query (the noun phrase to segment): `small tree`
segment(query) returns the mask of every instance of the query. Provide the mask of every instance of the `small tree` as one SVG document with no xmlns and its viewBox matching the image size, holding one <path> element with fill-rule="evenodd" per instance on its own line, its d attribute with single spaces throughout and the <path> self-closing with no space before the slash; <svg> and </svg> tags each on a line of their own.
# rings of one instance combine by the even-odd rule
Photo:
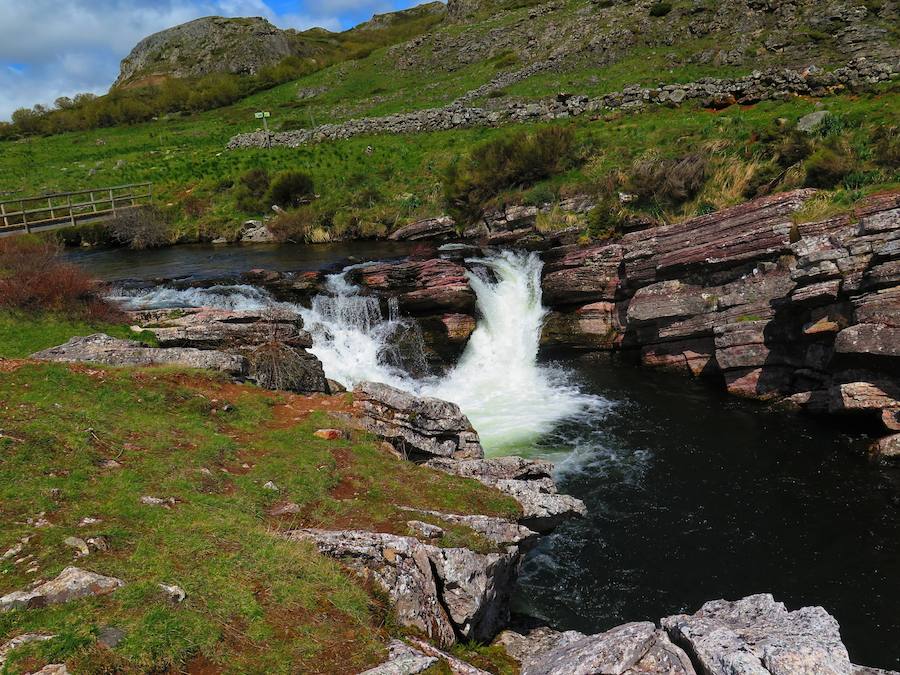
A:
<svg viewBox="0 0 900 675">
<path fill-rule="evenodd" d="M 279 174 L 272 182 L 268 196 L 271 203 L 283 208 L 296 208 L 310 201 L 314 195 L 314 183 L 312 178 L 309 174 L 298 171 L 290 171 Z"/>
</svg>

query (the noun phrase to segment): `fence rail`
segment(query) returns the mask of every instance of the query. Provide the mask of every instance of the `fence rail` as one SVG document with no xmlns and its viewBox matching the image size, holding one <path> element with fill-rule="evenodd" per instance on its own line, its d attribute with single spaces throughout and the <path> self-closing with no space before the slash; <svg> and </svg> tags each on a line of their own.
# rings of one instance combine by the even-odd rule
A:
<svg viewBox="0 0 900 675">
<path fill-rule="evenodd" d="M 86 222 L 100 221 L 116 217 L 121 212 L 148 205 L 152 203 L 152 183 L 148 182 L 44 195 L 4 201 L 0 201 L 0 235 L 71 226 Z"/>
</svg>

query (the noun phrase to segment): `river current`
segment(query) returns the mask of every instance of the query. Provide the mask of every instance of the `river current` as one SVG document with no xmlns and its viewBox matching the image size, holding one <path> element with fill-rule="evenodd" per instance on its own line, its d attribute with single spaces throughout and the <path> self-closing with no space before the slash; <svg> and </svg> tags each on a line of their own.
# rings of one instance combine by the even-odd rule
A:
<svg viewBox="0 0 900 675">
<path fill-rule="evenodd" d="M 900 663 L 900 474 L 867 464 L 858 454 L 866 442 L 826 423 L 730 398 L 710 385 L 630 366 L 598 355 L 564 354 L 551 363 L 539 354 L 540 331 L 545 315 L 540 289 L 541 262 L 536 255 L 502 252 L 474 262 L 469 279 L 478 299 L 478 325 L 458 363 L 445 374 L 429 374 L 404 345 L 416 343 L 416 323 L 401 316 L 395 305 L 360 295 L 339 270 L 328 279 L 326 291 L 300 310 L 328 376 L 349 386 L 369 379 L 457 402 L 475 426 L 489 455 L 516 454 L 547 458 L 556 464 L 560 489 L 586 501 L 588 518 L 568 523 L 542 541 L 525 560 L 514 609 L 563 629 L 597 632 L 631 620 L 655 620 L 669 614 L 695 611 L 706 600 L 769 592 L 792 608 L 821 604 L 838 618 L 853 661 L 891 669 Z M 122 300 L 135 307 L 212 305 L 249 310 L 272 302 L 264 292 L 250 286 L 226 286 L 210 289 L 130 291 Z M 329 266 L 346 259 L 346 251 L 328 250 L 321 261 Z M 155 276 L 130 266 L 128 276 Z M 186 264 L 180 273 L 195 274 L 197 265 Z M 315 260 L 306 251 L 300 267 Z M 177 266 L 168 258 L 163 266 L 169 272 Z M 405 252 L 398 248 L 383 251 L 388 256 Z"/>
</svg>

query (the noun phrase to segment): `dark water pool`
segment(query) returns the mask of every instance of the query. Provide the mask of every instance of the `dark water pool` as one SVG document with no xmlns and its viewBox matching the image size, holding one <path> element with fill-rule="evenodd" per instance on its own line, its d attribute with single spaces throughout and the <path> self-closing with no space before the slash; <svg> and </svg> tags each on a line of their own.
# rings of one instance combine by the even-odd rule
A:
<svg viewBox="0 0 900 675">
<path fill-rule="evenodd" d="M 791 609 L 804 605 L 822 605 L 838 618 L 852 659 L 860 664 L 897 669 L 900 658 L 900 472 L 873 467 L 856 454 L 866 443 L 820 421 L 788 413 L 772 412 L 755 403 L 734 399 L 708 385 L 605 360 L 581 358 L 566 363 L 576 370 L 586 389 L 617 403 L 609 412 L 587 424 L 569 424 L 541 443 L 547 448 L 570 445 L 579 448 L 579 460 L 563 465 L 561 489 L 585 500 L 590 513 L 585 520 L 568 524 L 542 542 L 527 559 L 516 600 L 516 610 L 545 620 L 557 628 L 597 632 L 631 620 L 653 620 L 674 613 L 695 611 L 704 601 L 770 591 Z"/>
<path fill-rule="evenodd" d="M 266 244 L 227 245 L 193 244 L 142 251 L 123 249 L 73 249 L 65 253 L 66 259 L 84 267 L 97 277 L 109 281 L 128 279 L 145 279 L 191 277 L 197 279 L 205 279 L 229 277 L 256 268 L 280 271 L 312 271 L 348 264 L 348 259 L 357 262 L 386 259 L 407 255 L 416 245 L 408 242 L 374 241 L 352 241 L 310 245 Z"/>
</svg>

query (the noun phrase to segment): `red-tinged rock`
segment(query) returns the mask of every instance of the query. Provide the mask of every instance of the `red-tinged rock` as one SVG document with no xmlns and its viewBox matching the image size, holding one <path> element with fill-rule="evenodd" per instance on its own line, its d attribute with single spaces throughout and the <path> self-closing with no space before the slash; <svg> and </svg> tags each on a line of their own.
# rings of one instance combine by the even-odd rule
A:
<svg viewBox="0 0 900 675">
<path fill-rule="evenodd" d="M 871 415 L 875 415 L 888 430 L 900 430 L 900 386 L 889 380 L 885 379 L 875 382 L 862 381 L 845 383 L 834 385 L 830 390 L 829 411 L 833 413 L 865 413 Z"/>
<path fill-rule="evenodd" d="M 441 217 L 425 219 L 410 224 L 400 228 L 390 235 L 389 239 L 397 241 L 414 241 L 426 239 L 444 239 L 451 238 L 456 235 L 455 226 L 455 221 L 446 215 Z"/>
<path fill-rule="evenodd" d="M 415 314 L 429 314 L 445 312 L 471 313 L 474 309 L 475 297 L 469 283 L 465 268 L 453 262 L 437 259 L 421 261 L 410 261 L 379 263 L 355 269 L 349 274 L 350 280 L 372 290 L 397 298 L 402 310 Z"/>
<path fill-rule="evenodd" d="M 542 333 L 542 343 L 546 345 L 563 345 L 601 349 L 612 349 L 622 341 L 623 333 L 618 316 L 618 306 L 613 302 L 597 302 L 579 307 L 573 311 L 565 312 L 551 312 L 545 321 Z"/>
<path fill-rule="evenodd" d="M 862 354 L 878 356 L 900 357 L 900 327 L 893 327 L 877 324 L 857 324 L 840 331 L 835 340 L 835 351 L 844 354 Z"/>
<path fill-rule="evenodd" d="M 896 462 L 900 461 L 900 433 L 882 438 L 873 443 L 870 447 L 870 456 L 873 460 L 883 462 Z"/>
<path fill-rule="evenodd" d="M 627 315 L 628 322 L 646 322 L 663 319 L 692 316 L 716 311 L 716 298 L 699 286 L 688 284 L 675 280 L 670 280 L 651 285 L 637 291 L 628 306 Z"/>
<path fill-rule="evenodd" d="M 664 343 L 644 347 L 641 351 L 641 361 L 643 365 L 670 370 L 688 372 L 696 377 L 709 375 L 718 371 L 718 366 L 714 358 L 715 347 L 712 338 Z"/>
<path fill-rule="evenodd" d="M 725 377 L 727 390 L 733 395 L 760 400 L 771 400 L 789 394 L 791 381 L 791 368 L 776 366 L 765 366 L 757 368 L 743 368 L 727 371 Z"/>
<path fill-rule="evenodd" d="M 575 304 L 601 300 L 614 301 L 617 297 L 617 291 L 620 285 L 619 271 L 624 251 L 622 247 L 615 244 L 605 244 L 586 247 L 568 246 L 552 249 L 544 254 L 545 265 L 542 286 L 544 302 L 552 306 Z"/>
<path fill-rule="evenodd" d="M 464 342 L 468 340 L 477 325 L 475 318 L 470 315 L 455 313 L 453 314 L 445 314 L 440 319 L 446 330 L 447 339 L 453 342 Z"/>
<path fill-rule="evenodd" d="M 326 440 L 337 440 L 343 438 L 344 435 L 342 431 L 337 429 L 320 429 L 315 431 L 313 435 L 318 438 Z"/>
</svg>

